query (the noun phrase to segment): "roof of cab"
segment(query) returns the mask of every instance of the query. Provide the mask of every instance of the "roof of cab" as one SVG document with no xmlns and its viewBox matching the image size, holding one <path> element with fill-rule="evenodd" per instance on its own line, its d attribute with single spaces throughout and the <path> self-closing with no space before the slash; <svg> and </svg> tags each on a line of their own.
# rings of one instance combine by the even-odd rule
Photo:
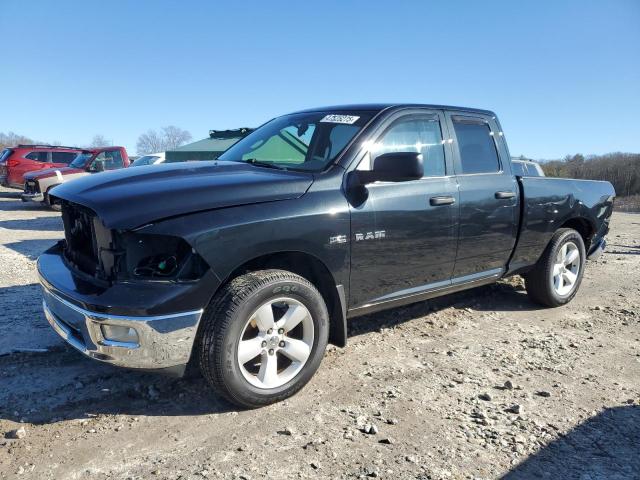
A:
<svg viewBox="0 0 640 480">
<path fill-rule="evenodd" d="M 384 110 L 395 110 L 405 108 L 427 108 L 437 110 L 449 110 L 462 111 L 487 115 L 495 116 L 494 112 L 488 110 L 466 107 L 428 104 L 406 103 L 373 103 L 371 104 L 356 104 L 338 105 L 312 108 L 300 110 L 294 113 L 334 111 L 338 112 L 343 111 L 370 111 L 378 113 Z"/>
</svg>

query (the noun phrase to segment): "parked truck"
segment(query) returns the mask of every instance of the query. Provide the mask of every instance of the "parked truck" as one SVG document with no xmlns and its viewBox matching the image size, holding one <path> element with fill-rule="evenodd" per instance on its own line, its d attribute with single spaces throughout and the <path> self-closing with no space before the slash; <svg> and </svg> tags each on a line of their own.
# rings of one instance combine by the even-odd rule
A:
<svg viewBox="0 0 640 480">
<path fill-rule="evenodd" d="M 69 165 L 61 166 L 56 166 L 42 170 L 32 171 L 24 174 L 24 190 L 21 198 L 23 202 L 40 202 L 55 210 L 60 210 L 60 205 L 49 196 L 49 191 L 54 187 L 62 183 L 91 174 L 106 171 L 115 170 L 128 167 L 130 163 L 126 148 L 118 146 L 109 146 L 81 150 Z"/>
<path fill-rule="evenodd" d="M 57 187 L 50 193 L 61 205 L 66 238 L 40 256 L 37 266 L 44 291 L 43 309 L 50 324 L 68 343 L 91 358 L 114 365 L 181 375 L 197 366 L 212 387 L 223 396 L 244 407 L 257 407 L 287 398 L 305 385 L 318 368 L 328 343 L 346 346 L 348 318 L 488 284 L 515 274 L 523 274 L 530 299 L 549 308 L 567 304 L 577 293 L 587 261 L 604 250 L 615 193 L 608 182 L 514 176 L 505 136 L 493 111 L 432 105 L 382 104 L 316 108 L 274 118 L 235 144 L 216 161 L 129 169 L 90 176 Z"/>
</svg>

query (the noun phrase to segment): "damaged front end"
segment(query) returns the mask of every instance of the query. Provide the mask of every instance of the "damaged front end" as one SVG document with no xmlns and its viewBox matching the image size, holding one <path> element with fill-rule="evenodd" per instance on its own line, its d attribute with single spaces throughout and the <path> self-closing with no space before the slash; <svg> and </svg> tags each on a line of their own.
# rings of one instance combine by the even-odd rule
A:
<svg viewBox="0 0 640 480">
<path fill-rule="evenodd" d="M 182 238 L 165 235 L 147 234 L 136 231 L 122 231 L 106 228 L 97 216 L 88 208 L 62 200 L 62 217 L 65 231 L 64 256 L 70 267 L 104 284 L 110 284 L 120 281 L 192 281 L 201 278 L 208 268 L 201 256 Z"/>
<path fill-rule="evenodd" d="M 148 234 L 139 230 L 125 231 L 107 228 L 91 209 L 62 199 L 61 204 L 65 239 L 38 258 L 38 269 L 44 292 L 43 309 L 53 329 L 71 345 L 86 355 L 115 365 L 148 370 L 159 370 L 176 375 L 181 375 L 189 361 L 201 314 L 217 283 L 217 279 L 203 259 L 183 238 L 167 235 Z"/>
</svg>

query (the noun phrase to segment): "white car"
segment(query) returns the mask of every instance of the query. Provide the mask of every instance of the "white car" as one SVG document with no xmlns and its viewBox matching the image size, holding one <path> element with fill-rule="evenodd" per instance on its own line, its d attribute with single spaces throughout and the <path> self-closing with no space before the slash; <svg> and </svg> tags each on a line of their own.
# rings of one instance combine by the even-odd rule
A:
<svg viewBox="0 0 640 480">
<path fill-rule="evenodd" d="M 160 152 L 158 153 L 154 153 L 145 155 L 138 158 L 130 165 L 133 167 L 138 166 L 149 165 L 153 165 L 163 163 L 165 162 L 165 152 Z"/>
<path fill-rule="evenodd" d="M 512 159 L 512 163 L 514 174 L 518 176 L 539 177 L 544 177 L 545 173 L 539 163 L 530 160 L 520 159 Z"/>
</svg>

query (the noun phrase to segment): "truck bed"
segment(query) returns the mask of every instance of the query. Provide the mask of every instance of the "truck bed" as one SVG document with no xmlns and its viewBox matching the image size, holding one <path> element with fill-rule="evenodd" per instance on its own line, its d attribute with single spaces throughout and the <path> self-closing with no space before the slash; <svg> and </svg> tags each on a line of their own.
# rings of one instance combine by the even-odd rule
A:
<svg viewBox="0 0 640 480">
<path fill-rule="evenodd" d="M 615 191 L 609 182 L 601 181 L 540 177 L 518 177 L 520 200 L 520 216 L 518 240 L 509 265 L 509 273 L 515 273 L 536 263 L 556 230 L 564 226 L 570 226 L 585 234 L 590 240 L 584 245 L 588 253 L 594 250 L 609 229 L 609 222 L 615 196 Z"/>
</svg>

